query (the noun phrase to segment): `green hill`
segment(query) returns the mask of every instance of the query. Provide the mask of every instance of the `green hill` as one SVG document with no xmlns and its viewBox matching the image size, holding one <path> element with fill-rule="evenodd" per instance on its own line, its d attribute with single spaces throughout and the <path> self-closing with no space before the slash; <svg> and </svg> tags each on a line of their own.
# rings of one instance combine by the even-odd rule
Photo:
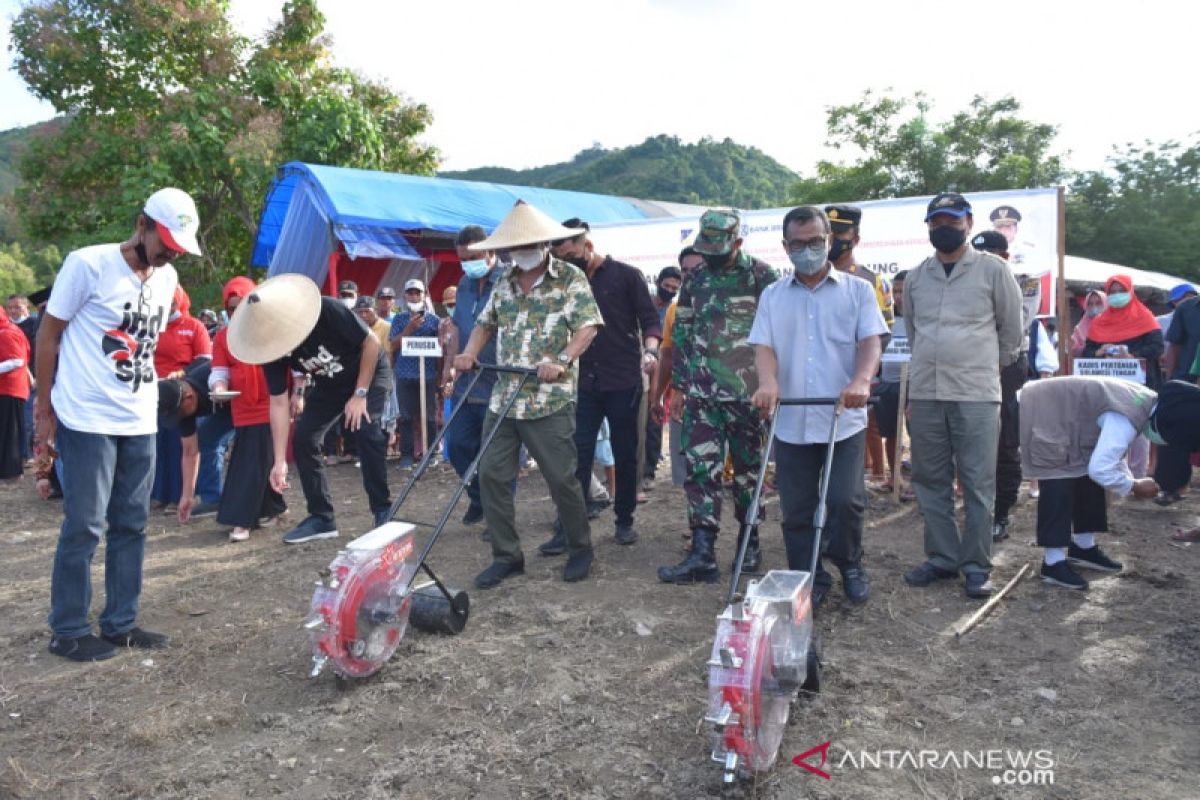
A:
<svg viewBox="0 0 1200 800">
<path fill-rule="evenodd" d="M 42 132 L 60 124 L 56 119 L 28 126 L 0 131 L 0 199 L 10 197 L 19 183 L 18 162 L 22 153 L 32 139 Z"/>
<path fill-rule="evenodd" d="M 675 136 L 659 135 L 633 146 L 608 150 L 596 146 L 580 152 L 571 161 L 524 170 L 489 167 L 439 173 L 442 177 L 544 187 L 706 205 L 726 204 L 742 208 L 761 208 L 785 205 L 788 200 L 790 187 L 798 180 L 798 176 L 756 148 L 739 145 L 728 139 L 718 142 L 707 138 L 693 144 L 684 144 Z"/>
</svg>

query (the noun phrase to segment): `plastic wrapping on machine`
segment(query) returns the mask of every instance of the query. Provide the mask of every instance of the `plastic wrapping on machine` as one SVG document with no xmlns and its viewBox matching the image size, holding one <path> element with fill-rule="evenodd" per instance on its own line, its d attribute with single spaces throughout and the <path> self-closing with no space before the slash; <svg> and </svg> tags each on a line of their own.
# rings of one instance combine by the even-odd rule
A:
<svg viewBox="0 0 1200 800">
<path fill-rule="evenodd" d="M 312 598 L 308 623 L 316 674 L 326 662 L 331 664 L 336 673 L 344 677 L 364 677 L 378 671 L 396 650 L 407 628 L 411 599 L 407 589 L 417 568 L 411 524 L 388 523 L 349 544 L 330 564 L 326 581 L 317 585 Z"/>
</svg>

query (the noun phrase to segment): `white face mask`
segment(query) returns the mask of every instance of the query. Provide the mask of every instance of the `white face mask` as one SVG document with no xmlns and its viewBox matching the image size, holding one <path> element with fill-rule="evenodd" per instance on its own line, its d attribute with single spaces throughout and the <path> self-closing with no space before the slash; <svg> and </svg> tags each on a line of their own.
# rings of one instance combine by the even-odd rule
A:
<svg viewBox="0 0 1200 800">
<path fill-rule="evenodd" d="M 356 298 L 339 298 L 347 308 L 353 310 L 356 302 Z"/>
<path fill-rule="evenodd" d="M 425 305 L 421 302 L 408 302 L 407 306 L 410 311 L 415 313 L 423 310 Z"/>
<path fill-rule="evenodd" d="M 529 271 L 538 267 L 545 258 L 547 251 L 545 247 L 535 247 L 533 248 L 519 249 L 510 251 L 510 256 L 514 264 L 522 271 Z"/>
</svg>

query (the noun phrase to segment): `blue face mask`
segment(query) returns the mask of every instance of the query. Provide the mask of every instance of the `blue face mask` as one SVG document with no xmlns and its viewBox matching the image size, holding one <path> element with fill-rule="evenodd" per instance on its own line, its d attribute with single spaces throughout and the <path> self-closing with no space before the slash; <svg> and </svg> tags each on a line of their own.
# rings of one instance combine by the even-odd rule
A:
<svg viewBox="0 0 1200 800">
<path fill-rule="evenodd" d="M 490 269 L 488 262 L 484 259 L 462 261 L 461 264 L 463 270 L 467 277 L 474 279 L 482 278 L 487 274 Z"/>
<path fill-rule="evenodd" d="M 1118 309 L 1126 307 L 1131 302 L 1131 295 L 1127 292 L 1120 292 L 1107 295 L 1107 302 L 1109 306 Z"/>
</svg>

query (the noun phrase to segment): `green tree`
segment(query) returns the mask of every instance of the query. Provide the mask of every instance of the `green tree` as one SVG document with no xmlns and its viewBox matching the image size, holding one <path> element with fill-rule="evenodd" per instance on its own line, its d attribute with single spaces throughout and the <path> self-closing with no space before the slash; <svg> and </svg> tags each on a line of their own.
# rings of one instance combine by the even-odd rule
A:
<svg viewBox="0 0 1200 800">
<path fill-rule="evenodd" d="M 801 179 L 792 188 L 793 201 L 814 203 L 852 199 L 874 199 L 935 194 L 944 191 L 970 192 L 1048 186 L 1061 181 L 1066 173 L 1060 157 L 1050 152 L 1058 128 L 1020 118 L 1020 103 L 1010 96 L 992 102 L 979 96 L 943 124 L 930 120 L 932 105 L 922 92 L 904 98 L 866 91 L 857 103 L 829 108 L 827 120 L 828 147 L 857 154 L 857 160 L 850 163 L 822 160 L 817 163 L 815 176 Z"/>
<path fill-rule="evenodd" d="M 1195 256 L 1196 244 L 1200 239 L 1200 135 L 1188 143 L 1173 141 L 1116 147 L 1106 169 L 1079 173 L 1073 181 L 1068 196 L 1067 247 L 1072 254 L 1200 280 L 1200 267 Z"/>
<path fill-rule="evenodd" d="M 229 275 L 244 272 L 266 189 L 277 165 L 294 160 L 429 174 L 436 168 L 437 151 L 415 140 L 431 121 L 428 109 L 334 64 L 316 0 L 291 0 L 284 4 L 281 20 L 259 45 L 239 35 L 229 22 L 227 0 L 36 0 L 23 8 L 11 25 L 15 66 L 34 93 L 68 116 L 62 128 L 34 138 L 20 164 L 22 183 L 15 202 L 29 237 L 73 247 L 89 241 L 125 239 L 143 199 L 162 185 L 181 186 L 195 197 L 201 217 L 202 264 L 188 284 L 211 283 L 198 299 L 209 302 L 220 295 L 215 286 Z"/>
<path fill-rule="evenodd" d="M 14 242 L 0 245 L 0 302 L 4 301 L 8 296 L 15 293 L 26 294 L 36 289 L 40 285 L 34 271 L 27 262 L 26 256 L 20 244 Z"/>
</svg>

